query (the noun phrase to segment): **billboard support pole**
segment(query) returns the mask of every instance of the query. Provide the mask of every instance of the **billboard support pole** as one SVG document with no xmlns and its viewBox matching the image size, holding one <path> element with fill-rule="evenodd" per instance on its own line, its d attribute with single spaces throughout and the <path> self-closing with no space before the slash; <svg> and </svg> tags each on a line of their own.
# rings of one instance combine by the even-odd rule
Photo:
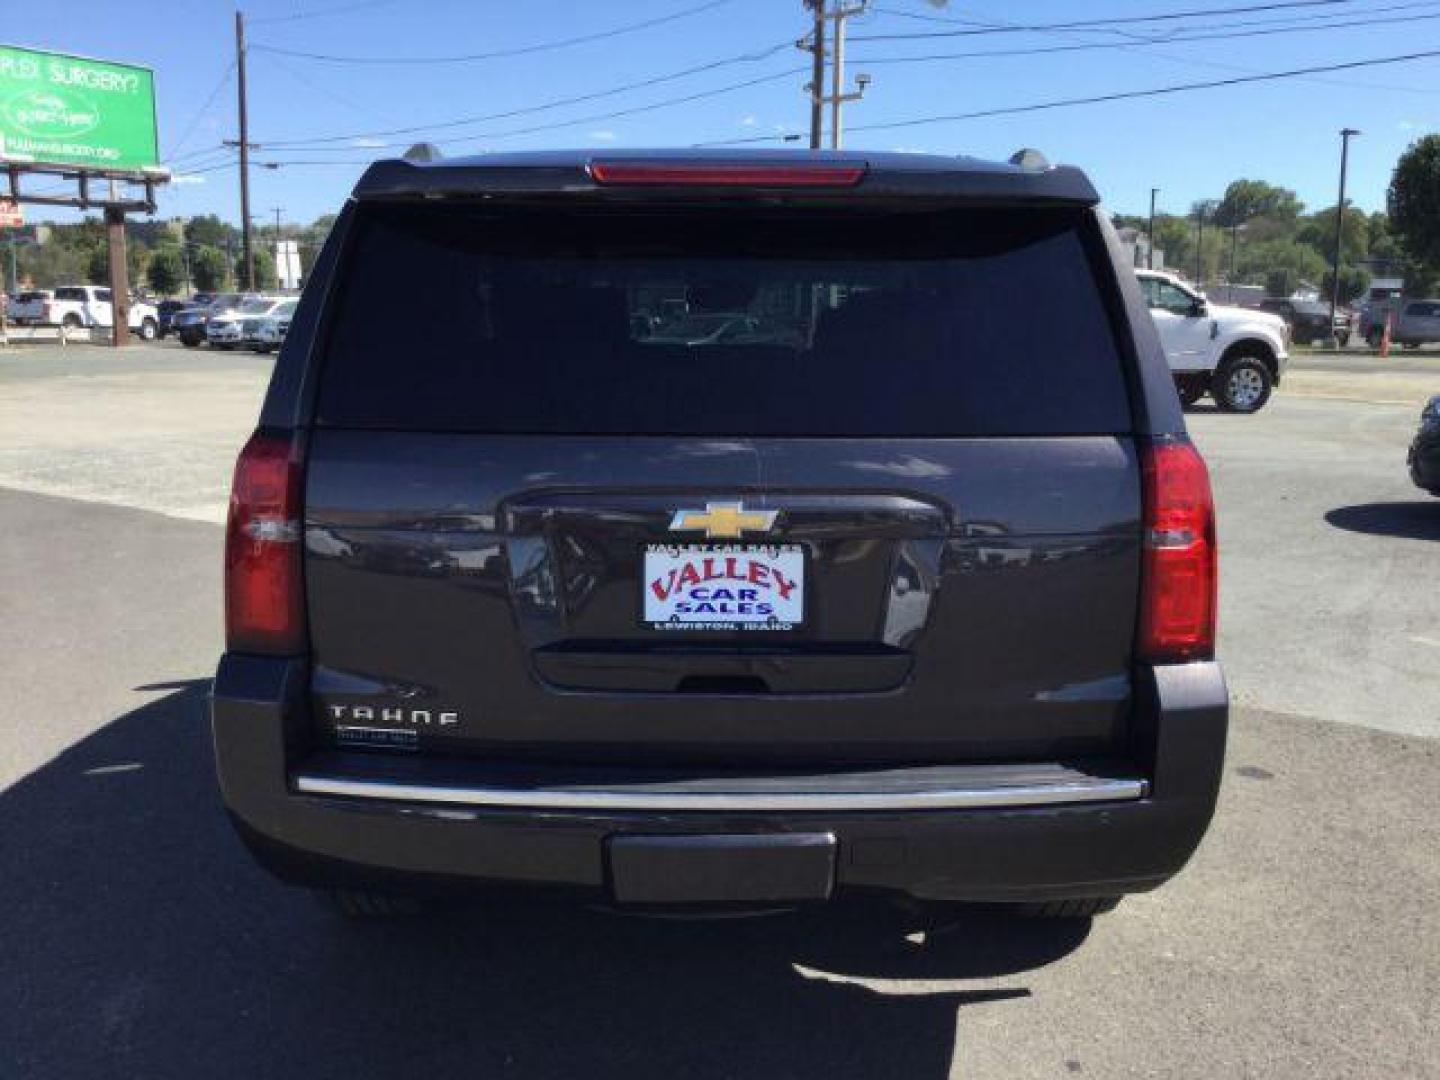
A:
<svg viewBox="0 0 1440 1080">
<path fill-rule="evenodd" d="M 105 206 L 104 215 L 107 227 L 109 259 L 109 285 L 111 293 L 112 317 L 112 346 L 118 348 L 129 345 L 129 317 L 130 307 L 125 228 L 125 209 L 119 205 L 115 182 L 111 180 L 111 202 Z"/>
</svg>

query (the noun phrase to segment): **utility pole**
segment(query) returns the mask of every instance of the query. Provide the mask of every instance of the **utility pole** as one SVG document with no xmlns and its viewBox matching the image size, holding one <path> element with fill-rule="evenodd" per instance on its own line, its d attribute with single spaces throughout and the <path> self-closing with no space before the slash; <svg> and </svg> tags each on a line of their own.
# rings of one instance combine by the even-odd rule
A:
<svg viewBox="0 0 1440 1080">
<path fill-rule="evenodd" d="M 1150 190 L 1150 203 L 1147 252 L 1147 269 L 1154 270 L 1155 229 L 1156 199 L 1159 189 L 1152 186 Z"/>
<path fill-rule="evenodd" d="M 1354 136 L 1361 134 L 1360 130 L 1348 128 L 1341 129 L 1342 147 L 1335 231 L 1334 255 L 1332 263 L 1332 285 L 1330 301 L 1330 314 L 1331 336 L 1338 348 L 1338 340 L 1334 335 L 1335 314 L 1339 304 L 1340 282 L 1339 276 L 1342 252 L 1342 243 L 1349 141 Z"/>
<path fill-rule="evenodd" d="M 275 216 L 275 232 L 274 234 L 275 242 L 278 246 L 281 238 L 281 218 L 284 208 L 279 206 L 270 208 Z"/>
<path fill-rule="evenodd" d="M 842 106 L 847 102 L 860 100 L 870 80 L 868 75 L 859 75 L 856 80 L 857 89 L 850 93 L 843 93 L 844 68 L 845 23 L 848 18 L 864 13 L 869 0 L 861 0 L 852 6 L 844 6 L 843 0 L 839 0 L 839 5 L 826 16 L 834 21 L 831 93 L 828 101 L 831 107 L 831 149 L 840 149 L 842 145 Z"/>
<path fill-rule="evenodd" d="M 811 81 L 806 88 L 811 99 L 809 145 L 812 150 L 818 149 L 822 146 L 823 130 L 823 88 L 825 68 L 825 38 L 826 0 L 806 0 L 814 14 L 814 23 L 808 46 L 803 40 L 798 44 L 812 53 L 812 72 Z"/>
<path fill-rule="evenodd" d="M 254 290 L 254 270 L 249 201 L 249 151 L 246 76 L 246 50 L 243 12 L 237 9 L 235 15 L 236 62 L 237 68 L 239 146 L 239 173 L 241 208 L 241 220 L 245 289 Z"/>
</svg>

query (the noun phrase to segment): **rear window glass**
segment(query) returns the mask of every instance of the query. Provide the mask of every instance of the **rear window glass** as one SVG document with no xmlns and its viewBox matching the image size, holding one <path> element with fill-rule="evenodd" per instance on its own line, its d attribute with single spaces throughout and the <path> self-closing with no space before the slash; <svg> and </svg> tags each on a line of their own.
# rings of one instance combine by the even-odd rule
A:
<svg viewBox="0 0 1440 1080">
<path fill-rule="evenodd" d="M 886 214 L 833 211 L 502 211 L 449 207 L 373 206 L 360 210 L 328 326 L 317 422 L 337 426 L 526 433 L 879 436 L 1122 432 L 1130 422 L 1123 370 L 1076 211 L 986 210 Z"/>
<path fill-rule="evenodd" d="M 87 300 L 87 296 L 84 288 L 66 287 L 55 289 L 55 299 L 63 301 L 76 301 L 83 302 Z"/>
</svg>

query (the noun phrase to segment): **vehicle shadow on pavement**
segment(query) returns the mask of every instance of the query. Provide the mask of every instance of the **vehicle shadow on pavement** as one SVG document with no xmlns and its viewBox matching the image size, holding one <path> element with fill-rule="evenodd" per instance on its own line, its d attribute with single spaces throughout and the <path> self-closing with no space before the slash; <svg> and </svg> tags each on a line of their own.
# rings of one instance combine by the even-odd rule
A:
<svg viewBox="0 0 1440 1080">
<path fill-rule="evenodd" d="M 6 921 L 0 940 L 0 1073 L 20 1077 L 397 1077 L 514 1076 L 945 1077 L 966 1005 L 1029 996 L 1020 974 L 1066 956 L 1087 937 L 1089 922 L 1029 923 L 977 912 L 907 939 L 915 924 L 858 909 L 727 922 L 668 922 L 617 917 L 568 905 L 499 903 L 392 924 L 350 925 L 302 891 L 282 887 L 251 864 L 220 810 L 210 751 L 203 681 L 165 697 L 116 720 L 0 795 L 0 897 Z M 970 987 L 955 981 L 998 980 Z"/>
<path fill-rule="evenodd" d="M 1413 539 L 1440 540 L 1440 500 L 1427 501 L 1366 503 L 1332 509 L 1325 514 L 1325 519 L 1330 525 L 1349 531 L 1375 535 Z"/>
</svg>

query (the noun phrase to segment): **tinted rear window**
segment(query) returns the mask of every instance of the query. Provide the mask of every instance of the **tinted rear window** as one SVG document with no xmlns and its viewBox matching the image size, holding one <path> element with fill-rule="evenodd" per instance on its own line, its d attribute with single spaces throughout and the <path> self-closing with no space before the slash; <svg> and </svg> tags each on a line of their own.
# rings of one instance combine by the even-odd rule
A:
<svg viewBox="0 0 1440 1080">
<path fill-rule="evenodd" d="M 1130 426 L 1126 382 L 1077 211 L 985 210 L 884 214 L 833 211 L 498 211 L 451 207 L 373 206 L 360 210 L 328 326 L 317 422 L 337 426 L 523 433 L 895 436 L 1123 432 Z"/>
<path fill-rule="evenodd" d="M 64 301 L 76 301 L 83 302 L 87 300 L 87 296 L 84 288 L 68 287 L 62 287 L 55 290 L 54 299 Z"/>
</svg>

